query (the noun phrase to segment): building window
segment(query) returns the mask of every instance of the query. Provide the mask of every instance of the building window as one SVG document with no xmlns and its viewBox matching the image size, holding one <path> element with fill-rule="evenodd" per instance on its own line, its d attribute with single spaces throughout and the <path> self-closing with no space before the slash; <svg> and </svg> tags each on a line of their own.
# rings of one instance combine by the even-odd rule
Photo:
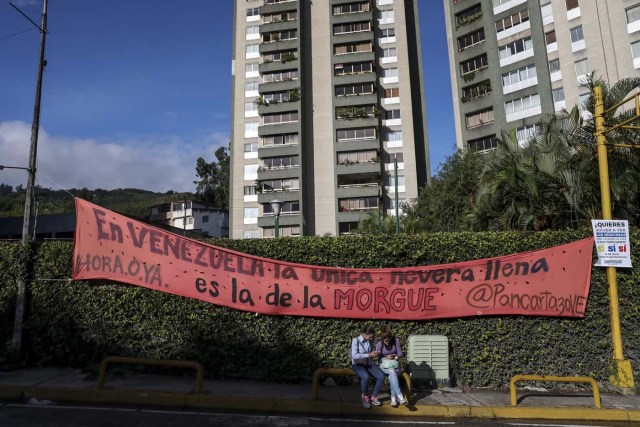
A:
<svg viewBox="0 0 640 427">
<path fill-rule="evenodd" d="M 373 72 L 373 62 L 359 62 L 361 63 L 338 64 L 334 64 L 334 76 L 341 76 L 355 74 L 365 73 L 369 73 Z"/>
<path fill-rule="evenodd" d="M 338 130 L 336 132 L 336 138 L 338 142 L 342 142 L 362 140 L 373 140 L 377 138 L 376 127 L 370 127 L 368 128 L 357 128 Z"/>
<path fill-rule="evenodd" d="M 580 77 L 585 75 L 588 74 L 588 64 L 587 59 L 582 59 L 584 60 L 577 61 L 575 62 L 575 66 L 576 76 Z"/>
<path fill-rule="evenodd" d="M 529 17 L 528 10 L 523 10 L 505 18 L 495 21 L 496 32 L 499 34 L 501 32 L 511 28 L 522 23 L 529 21 Z"/>
<path fill-rule="evenodd" d="M 347 23 L 341 24 L 337 24 L 333 26 L 333 34 L 336 35 L 355 33 L 369 31 L 371 31 L 371 21 L 365 21 L 363 22 Z"/>
<path fill-rule="evenodd" d="M 485 152 L 493 149 L 497 147 L 497 140 L 494 135 L 492 135 L 468 141 L 467 144 L 470 151 L 475 152 Z"/>
<path fill-rule="evenodd" d="M 461 101 L 465 102 L 485 96 L 490 94 L 492 91 L 490 80 L 485 80 L 481 82 L 470 86 L 462 88 L 462 97 Z"/>
<path fill-rule="evenodd" d="M 582 26 L 576 26 L 578 27 L 571 28 L 570 31 L 571 43 L 575 43 L 579 41 L 584 40 L 584 36 Z"/>
<path fill-rule="evenodd" d="M 542 127 L 538 124 L 533 124 L 531 125 L 527 125 L 516 128 L 517 141 L 528 141 L 538 135 Z"/>
<path fill-rule="evenodd" d="M 577 0 L 565 0 L 566 4 L 566 7 L 567 11 L 574 9 L 579 7 L 579 1 Z"/>
<path fill-rule="evenodd" d="M 556 103 L 564 101 L 565 99 L 564 89 L 561 87 L 562 88 L 553 89 L 552 91 L 553 99 L 554 103 Z"/>
<path fill-rule="evenodd" d="M 255 81 L 245 82 L 245 92 L 258 92 L 259 82 Z"/>
<path fill-rule="evenodd" d="M 333 15 L 338 15 L 354 13 L 369 11 L 371 10 L 369 1 L 364 2 L 352 3 L 347 4 L 337 5 L 333 6 Z"/>
<path fill-rule="evenodd" d="M 373 83 L 359 83 L 355 84 L 335 86 L 334 92 L 336 97 L 348 96 L 369 95 L 375 93 L 375 88 Z"/>
<path fill-rule="evenodd" d="M 255 102 L 251 101 L 252 102 L 245 102 L 245 112 L 259 111 L 258 110 L 258 106 Z"/>
<path fill-rule="evenodd" d="M 257 195 L 256 187 L 252 185 L 250 186 L 244 186 L 243 191 L 244 189 L 244 195 L 247 196 Z"/>
<path fill-rule="evenodd" d="M 352 53 L 365 52 L 372 52 L 373 48 L 372 46 L 372 42 L 362 42 L 346 44 L 342 44 L 334 45 L 334 55 L 340 55 Z"/>
<path fill-rule="evenodd" d="M 534 63 L 525 67 L 520 68 L 504 74 L 502 76 L 502 81 L 503 87 L 505 87 L 519 83 L 535 77 L 537 77 L 537 73 L 536 68 Z"/>
<path fill-rule="evenodd" d="M 291 155 L 293 156 L 273 157 L 263 158 L 264 163 L 264 167 L 269 170 L 274 169 L 286 169 L 300 166 L 299 165 L 299 155 Z"/>
<path fill-rule="evenodd" d="M 255 36 L 257 35 L 258 37 L 260 33 L 259 30 L 259 26 L 247 26 L 246 29 L 246 35 L 249 36 L 253 35 Z"/>
<path fill-rule="evenodd" d="M 284 63 L 292 61 L 297 59 L 297 50 L 287 50 L 269 53 L 263 55 L 263 62 L 265 63 L 276 62 L 280 62 Z"/>
<path fill-rule="evenodd" d="M 203 215 L 202 218 L 202 222 L 204 223 L 208 223 L 209 221 L 209 215 Z"/>
<path fill-rule="evenodd" d="M 636 4 L 638 5 L 633 6 L 625 10 L 626 14 L 627 22 L 629 24 L 640 21 L 640 4 Z"/>
<path fill-rule="evenodd" d="M 390 88 L 384 90 L 384 98 L 392 98 L 399 97 L 399 88 Z"/>
<path fill-rule="evenodd" d="M 335 111 L 336 119 L 343 120 L 351 120 L 361 118 L 367 118 L 374 117 L 376 109 L 374 105 L 360 105 L 356 106 L 350 106 L 336 107 Z"/>
<path fill-rule="evenodd" d="M 396 57 L 397 55 L 397 50 L 394 46 L 394 48 L 386 48 L 382 50 L 382 56 L 383 58 Z"/>
<path fill-rule="evenodd" d="M 531 95 L 505 102 L 505 112 L 508 116 L 508 114 L 514 113 L 526 110 L 540 105 L 540 98 L 538 93 Z"/>
<path fill-rule="evenodd" d="M 290 12 L 275 13 L 271 14 L 267 14 L 263 16 L 263 22 L 266 23 L 284 22 L 288 21 L 292 21 L 297 19 L 297 11 L 288 11 Z"/>
<path fill-rule="evenodd" d="M 281 226 L 279 229 L 279 237 L 296 236 L 300 236 L 300 226 Z M 264 227 L 263 230 L 263 237 L 267 238 L 270 237 L 275 237 L 275 227 Z"/>
<path fill-rule="evenodd" d="M 579 94 L 579 104 L 580 108 L 585 108 L 586 104 L 589 99 L 591 95 L 590 93 Z"/>
<path fill-rule="evenodd" d="M 487 55 L 486 53 L 481 55 L 460 63 L 460 68 L 462 76 L 463 75 L 474 72 L 487 67 L 488 63 Z"/>
<path fill-rule="evenodd" d="M 640 59 L 640 41 L 637 41 L 633 43 L 632 42 L 631 47 L 632 57 L 634 61 L 635 62 Z M 637 65 L 635 68 L 639 68 Z"/>
<path fill-rule="evenodd" d="M 298 79 L 298 70 L 292 70 L 288 71 L 285 71 L 269 73 L 262 74 L 263 82 L 267 83 L 271 82 L 290 81 Z"/>
<path fill-rule="evenodd" d="M 286 201 L 283 205 L 281 210 L 281 214 L 292 214 L 299 213 L 300 209 L 300 205 L 299 201 Z M 269 215 L 273 214 L 273 210 L 272 205 L 268 204 L 263 207 L 264 213 Z"/>
<path fill-rule="evenodd" d="M 552 19 L 553 15 L 552 7 L 551 3 L 548 3 L 541 6 L 541 14 L 544 21 L 544 18 Z"/>
<path fill-rule="evenodd" d="M 256 62 L 250 62 L 245 64 L 245 72 L 248 73 L 255 72 L 259 72 L 259 64 Z"/>
<path fill-rule="evenodd" d="M 386 132 L 386 141 L 402 141 L 402 131 L 401 131 L 390 130 Z"/>
<path fill-rule="evenodd" d="M 293 179 L 286 179 L 270 180 L 266 180 L 261 182 L 262 190 L 263 193 L 280 192 L 299 191 L 299 181 L 298 177 Z"/>
<path fill-rule="evenodd" d="M 243 223 L 246 224 L 257 224 L 258 220 L 259 210 L 259 208 L 244 208 L 243 211 Z"/>
<path fill-rule="evenodd" d="M 467 114 L 466 117 L 466 125 L 467 129 L 470 129 L 486 125 L 494 122 L 494 113 L 493 108 L 490 108 Z"/>
<path fill-rule="evenodd" d="M 259 123 L 257 122 L 248 122 L 246 123 L 245 124 L 245 136 L 255 133 L 257 134 Z"/>
<path fill-rule="evenodd" d="M 389 24 L 394 22 L 394 11 L 392 10 L 383 10 L 381 11 L 380 12 L 380 19 L 379 23 L 382 24 Z"/>
<path fill-rule="evenodd" d="M 373 197 L 351 198 L 343 199 L 339 199 L 339 212 L 343 212 L 358 211 L 376 209 L 378 206 L 378 197 L 372 196 Z"/>
<path fill-rule="evenodd" d="M 243 238 L 246 239 L 255 238 L 259 238 L 259 230 L 244 230 L 243 233 Z"/>
<path fill-rule="evenodd" d="M 289 40 L 297 39 L 297 30 L 293 29 L 294 30 L 285 30 L 276 32 L 268 33 L 263 33 L 263 42 L 267 43 L 271 42 L 275 42 Z"/>
<path fill-rule="evenodd" d="M 499 48 L 499 58 L 504 59 L 522 52 L 533 49 L 533 45 L 531 36 L 530 36 L 517 40 L 504 46 Z"/>
<path fill-rule="evenodd" d="M 258 151 L 258 142 L 250 142 L 244 144 L 244 151 L 245 153 L 256 152 Z"/>
<path fill-rule="evenodd" d="M 346 165 L 372 162 L 379 158 L 378 152 L 375 150 L 367 150 L 365 151 L 339 152 L 337 158 L 337 163 L 341 165 Z"/>
<path fill-rule="evenodd" d="M 557 42 L 555 29 L 546 33 L 545 34 L 545 41 L 547 45 L 549 45 Z"/>
<path fill-rule="evenodd" d="M 556 59 L 549 61 L 549 72 L 552 74 L 558 72 L 560 72 L 560 64 L 559 59 Z"/>
<path fill-rule="evenodd" d="M 465 25 L 474 21 L 482 16 L 482 11 L 481 4 L 479 3 L 467 9 L 460 12 L 455 15 L 456 27 L 457 29 L 461 26 Z"/>
<path fill-rule="evenodd" d="M 340 222 L 339 225 L 339 234 L 342 235 L 348 235 L 353 234 L 358 232 L 358 228 L 359 224 L 356 220 L 356 222 Z"/>
<path fill-rule="evenodd" d="M 389 120 L 396 119 L 400 119 L 401 117 L 401 113 L 399 109 L 394 109 L 396 110 L 390 110 L 386 111 L 386 119 Z"/>
<path fill-rule="evenodd" d="M 244 170 L 244 180 L 252 180 L 257 179 L 257 176 L 258 164 L 245 164 L 243 168 Z"/>
<path fill-rule="evenodd" d="M 277 145 L 297 145 L 299 141 L 298 135 L 296 132 L 291 134 L 287 134 L 266 136 L 263 139 L 263 146 L 266 147 Z"/>
<path fill-rule="evenodd" d="M 395 37 L 395 29 L 393 28 L 389 28 L 385 29 L 382 29 L 381 32 L 381 38 L 386 38 Z"/>
<path fill-rule="evenodd" d="M 398 77 L 398 69 L 396 68 L 388 68 L 382 70 L 382 74 L 383 78 Z"/>
<path fill-rule="evenodd" d="M 298 111 L 293 112 L 289 112 L 272 114 L 268 114 L 263 115 L 264 124 L 267 125 L 276 124 L 298 122 Z"/>
<path fill-rule="evenodd" d="M 260 15 L 259 10 L 259 8 L 248 8 L 246 11 L 246 15 L 247 17 L 252 16 L 258 16 Z"/>
<path fill-rule="evenodd" d="M 458 47 L 459 51 L 462 51 L 485 41 L 485 35 L 484 28 L 480 28 L 479 30 L 469 33 L 458 38 Z"/>
</svg>

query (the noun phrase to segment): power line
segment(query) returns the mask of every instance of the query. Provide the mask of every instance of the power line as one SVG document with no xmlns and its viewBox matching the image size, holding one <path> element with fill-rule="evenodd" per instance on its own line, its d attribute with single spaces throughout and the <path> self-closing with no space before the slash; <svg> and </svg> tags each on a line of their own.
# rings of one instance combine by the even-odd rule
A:
<svg viewBox="0 0 640 427">
<path fill-rule="evenodd" d="M 32 30 L 34 29 L 30 28 L 22 31 L 5 36 L 0 38 L 0 41 L 8 39 L 19 35 L 27 32 L 34 31 Z"/>
</svg>

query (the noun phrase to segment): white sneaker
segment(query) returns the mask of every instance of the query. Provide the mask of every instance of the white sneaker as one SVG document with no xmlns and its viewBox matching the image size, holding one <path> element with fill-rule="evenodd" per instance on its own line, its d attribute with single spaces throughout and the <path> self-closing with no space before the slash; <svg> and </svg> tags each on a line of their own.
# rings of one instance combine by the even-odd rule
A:
<svg viewBox="0 0 640 427">
<path fill-rule="evenodd" d="M 396 407 L 398 406 L 398 403 L 395 397 L 392 396 L 391 399 L 391 406 L 395 408 Z"/>
<path fill-rule="evenodd" d="M 406 402 L 403 397 L 402 395 L 398 395 L 397 398 L 397 399 L 399 403 L 399 404 L 404 405 L 406 404 Z M 392 403 L 394 401 L 393 397 L 392 399 Z"/>
</svg>

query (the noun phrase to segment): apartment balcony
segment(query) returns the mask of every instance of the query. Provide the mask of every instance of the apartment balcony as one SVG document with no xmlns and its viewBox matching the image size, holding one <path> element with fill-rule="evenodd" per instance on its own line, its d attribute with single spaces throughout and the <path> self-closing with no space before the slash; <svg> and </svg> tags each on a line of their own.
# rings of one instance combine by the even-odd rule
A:
<svg viewBox="0 0 640 427">
<path fill-rule="evenodd" d="M 279 227 L 286 226 L 301 225 L 301 217 L 299 212 L 292 213 L 286 212 L 280 213 L 279 222 Z M 265 227 L 275 227 L 275 216 L 272 214 L 264 214 L 258 218 L 258 227 L 264 228 Z M 279 199 L 279 197 L 275 197 Z"/>
<path fill-rule="evenodd" d="M 295 53 L 296 59 L 288 60 L 284 62 L 281 61 L 263 62 L 259 64 L 259 70 L 260 74 L 263 74 L 273 72 L 289 70 L 294 69 L 298 69 L 299 65 L 298 55 L 299 54 Z"/>
<path fill-rule="evenodd" d="M 260 34 L 265 33 L 276 32 L 286 30 L 298 29 L 298 20 L 297 19 L 293 20 L 273 22 L 261 24 L 259 28 Z"/>
<path fill-rule="evenodd" d="M 300 198 L 300 193 L 299 189 L 291 191 L 280 191 L 264 192 L 258 195 L 258 202 L 260 205 L 269 203 L 274 200 L 280 200 L 284 202 L 293 201 L 298 201 Z"/>
<path fill-rule="evenodd" d="M 290 167 L 292 168 L 272 169 L 259 169 L 257 174 L 258 176 L 258 180 L 270 180 L 279 179 L 298 178 L 300 172 L 299 167 Z"/>
<path fill-rule="evenodd" d="M 278 113 L 294 111 L 300 111 L 300 101 L 296 101 L 292 102 L 286 102 L 270 103 L 267 105 L 258 105 L 258 111 L 261 116 L 265 114 Z"/>
<path fill-rule="evenodd" d="M 380 149 L 380 140 L 377 138 L 373 139 L 363 139 L 343 141 L 338 141 L 336 144 L 336 149 L 340 151 L 344 151 L 348 150 L 353 151 L 359 150 L 374 149 Z"/>
<path fill-rule="evenodd" d="M 337 222 L 358 222 L 363 219 L 367 218 L 371 213 L 378 213 L 379 210 L 377 206 L 373 208 L 371 208 L 354 211 L 344 212 L 338 212 L 337 217 Z"/>
<path fill-rule="evenodd" d="M 292 90 L 300 87 L 300 79 L 290 80 L 264 83 L 260 83 L 258 89 L 260 94 L 272 92 L 285 91 Z"/>
<path fill-rule="evenodd" d="M 335 85 L 339 85 L 359 83 L 365 83 L 369 82 L 376 83 L 378 77 L 375 72 L 366 72 L 364 73 L 357 73 L 339 76 L 335 76 L 333 81 Z"/>
<path fill-rule="evenodd" d="M 300 145 L 288 145 L 274 145 L 267 147 L 260 147 L 258 150 L 258 157 L 262 159 L 266 157 L 276 157 L 300 154 Z"/>
<path fill-rule="evenodd" d="M 357 12 L 338 15 L 332 16 L 331 24 L 340 24 L 354 22 L 373 21 L 373 13 L 370 9 L 370 11 Z M 336 5 L 340 3 L 334 3 L 331 5 Z M 353 3 L 351 1 L 346 3 Z"/>
<path fill-rule="evenodd" d="M 350 43 L 355 42 L 370 41 L 374 41 L 374 32 L 370 30 L 368 31 L 363 31 L 347 33 L 332 35 L 332 42 L 335 44 Z"/>
<path fill-rule="evenodd" d="M 372 51 L 368 52 L 361 52 L 341 54 L 338 55 L 334 54 L 332 58 L 332 64 L 351 62 L 358 62 L 375 61 L 376 57 L 375 56 L 375 52 Z"/>
<path fill-rule="evenodd" d="M 377 96 L 374 92 L 373 94 L 358 95 L 340 96 L 334 98 L 334 106 L 337 107 L 360 106 L 371 105 L 377 105 Z"/>
<path fill-rule="evenodd" d="M 379 121 L 377 117 L 368 117 L 364 118 L 344 119 L 335 119 L 335 127 L 341 129 L 351 128 L 372 127 L 379 125 Z"/>
<path fill-rule="evenodd" d="M 261 54 L 277 52 L 281 51 L 296 50 L 298 47 L 298 41 L 297 37 L 296 39 L 290 39 L 278 41 L 260 43 L 259 47 L 259 51 Z"/>
<path fill-rule="evenodd" d="M 271 135 L 275 135 L 291 133 L 298 133 L 299 129 L 299 122 L 291 122 L 275 124 L 266 125 L 262 125 L 258 127 L 258 136 L 261 137 Z"/>
<path fill-rule="evenodd" d="M 368 184 L 364 184 L 342 185 L 337 188 L 336 192 L 337 198 L 346 198 L 367 197 L 371 197 L 378 196 L 381 190 L 380 183 L 375 182 Z"/>
<path fill-rule="evenodd" d="M 337 175 L 358 174 L 364 174 L 379 173 L 381 170 L 381 165 L 379 161 L 373 162 L 368 162 L 349 164 L 348 165 L 342 164 L 338 164 L 336 167 L 336 171 Z"/>
<path fill-rule="evenodd" d="M 260 15 L 265 15 L 282 12 L 298 10 L 298 1 L 287 1 L 283 2 L 269 4 L 265 4 L 259 7 L 259 11 Z"/>
</svg>

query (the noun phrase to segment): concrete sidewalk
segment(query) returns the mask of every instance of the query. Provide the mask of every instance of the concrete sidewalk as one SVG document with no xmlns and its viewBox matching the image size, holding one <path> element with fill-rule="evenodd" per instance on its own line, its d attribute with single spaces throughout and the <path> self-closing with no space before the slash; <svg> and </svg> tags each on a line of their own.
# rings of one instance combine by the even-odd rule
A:
<svg viewBox="0 0 640 427">
<path fill-rule="evenodd" d="M 380 396 L 384 406 L 364 409 L 360 402 L 359 387 L 355 384 L 335 386 L 321 386 L 317 400 L 311 399 L 311 384 L 281 384 L 242 380 L 204 380 L 204 393 L 195 393 L 195 376 L 171 376 L 144 374 L 108 375 L 104 389 L 97 389 L 97 379 L 88 377 L 79 370 L 62 368 L 34 368 L 0 372 L 0 400 L 27 401 L 50 404 L 45 401 L 80 403 L 96 405 L 105 404 L 160 406 L 175 408 L 292 413 L 347 415 L 411 416 L 455 418 L 471 417 L 476 418 L 617 421 L 640 422 L 640 396 L 626 396 L 615 394 L 601 394 L 602 408 L 595 408 L 591 391 L 564 393 L 537 391 L 522 389 L 518 391 L 518 406 L 511 406 L 509 392 L 481 390 L 464 391 L 454 388 L 412 392 L 409 405 L 393 408 L 389 405 L 388 387 Z"/>
</svg>

